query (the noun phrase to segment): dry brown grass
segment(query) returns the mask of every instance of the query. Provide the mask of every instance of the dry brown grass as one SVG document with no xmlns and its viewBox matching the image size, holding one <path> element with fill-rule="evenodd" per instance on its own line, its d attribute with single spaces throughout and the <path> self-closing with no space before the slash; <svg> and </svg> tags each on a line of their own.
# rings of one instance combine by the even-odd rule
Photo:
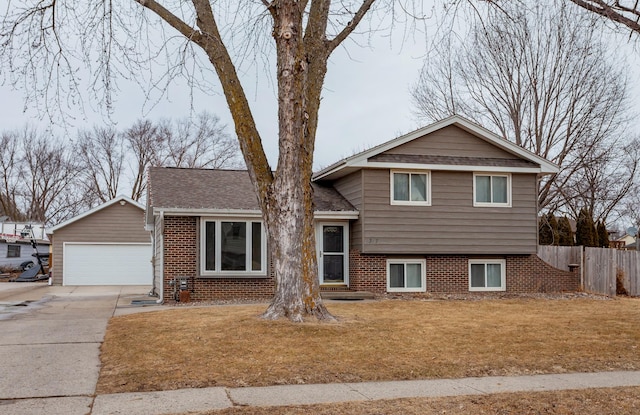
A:
<svg viewBox="0 0 640 415">
<path fill-rule="evenodd" d="M 111 320 L 102 349 L 102 367 L 97 393 L 163 390 L 191 387 L 222 386 L 260 386 L 278 384 L 347 382 L 497 375 L 640 369 L 640 299 L 596 300 L 520 300 L 450 301 L 405 301 L 393 300 L 365 303 L 331 303 L 330 310 L 341 319 L 336 323 L 313 323 L 293 324 L 286 321 L 270 322 L 257 318 L 266 306 L 217 306 L 206 308 L 183 308 L 118 317 Z"/>
<path fill-rule="evenodd" d="M 402 399 L 319 405 L 276 407 L 236 407 L 224 410 L 203 412 L 199 415 L 363 415 L 386 415 L 390 414 L 419 415 L 442 414 L 451 415 L 488 414 L 505 415 L 509 414 L 518 415 L 636 415 L 640 413 L 640 388 L 625 388 L 596 389 L 572 391 L 499 394 L 490 395 L 441 398 Z"/>
</svg>

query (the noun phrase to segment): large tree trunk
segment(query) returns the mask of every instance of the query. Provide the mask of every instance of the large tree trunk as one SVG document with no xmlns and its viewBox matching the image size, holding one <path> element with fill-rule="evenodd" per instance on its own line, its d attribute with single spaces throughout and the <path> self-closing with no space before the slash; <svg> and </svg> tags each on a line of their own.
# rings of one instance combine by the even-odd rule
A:
<svg viewBox="0 0 640 415">
<path fill-rule="evenodd" d="M 306 176 L 295 165 L 290 172 L 298 170 L 297 174 L 279 174 L 275 182 L 268 212 L 265 217 L 269 248 L 273 262 L 276 284 L 274 298 L 262 318 L 273 319 L 285 317 L 295 322 L 302 322 L 305 316 L 313 316 L 321 320 L 334 319 L 324 305 L 320 296 L 316 252 L 311 187 L 309 182 L 301 179 Z"/>
<path fill-rule="evenodd" d="M 321 319 L 333 319 L 320 298 L 316 253 L 311 180 L 313 156 L 320 86 L 315 83 L 318 74 L 323 79 L 326 69 L 326 57 L 324 53 L 316 55 L 313 45 L 305 45 L 302 26 L 304 7 L 294 1 L 281 3 L 271 9 L 275 24 L 273 34 L 277 49 L 279 121 L 279 157 L 277 169 L 270 193 L 263 208 L 270 249 L 273 257 L 276 282 L 275 297 L 263 317 L 270 319 L 286 317 L 293 321 L 302 321 L 305 314 Z M 319 73 L 315 68 L 325 68 Z M 310 93 L 315 87 L 319 91 Z"/>
</svg>

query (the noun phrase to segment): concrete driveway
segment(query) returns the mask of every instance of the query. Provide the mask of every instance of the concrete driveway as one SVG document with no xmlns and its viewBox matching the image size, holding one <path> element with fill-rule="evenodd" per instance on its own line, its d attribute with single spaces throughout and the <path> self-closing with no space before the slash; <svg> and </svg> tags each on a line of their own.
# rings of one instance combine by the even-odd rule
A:
<svg viewBox="0 0 640 415">
<path fill-rule="evenodd" d="M 71 287 L 50 286 L 39 283 L 1 283 L 0 291 L 0 414 L 86 414 L 91 411 L 100 367 L 99 354 L 109 318 L 113 316 L 118 304 L 128 306 L 133 298 L 145 298 L 151 287 L 145 286 L 125 286 Z"/>
</svg>

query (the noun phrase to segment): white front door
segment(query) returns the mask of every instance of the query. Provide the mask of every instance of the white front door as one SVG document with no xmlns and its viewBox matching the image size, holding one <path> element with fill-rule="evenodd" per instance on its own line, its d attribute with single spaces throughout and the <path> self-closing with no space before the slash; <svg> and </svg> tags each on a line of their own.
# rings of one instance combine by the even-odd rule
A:
<svg viewBox="0 0 640 415">
<path fill-rule="evenodd" d="M 320 222 L 317 228 L 317 245 L 319 273 L 320 284 L 327 284 L 348 285 L 348 228 L 348 223 L 334 223 Z"/>
</svg>

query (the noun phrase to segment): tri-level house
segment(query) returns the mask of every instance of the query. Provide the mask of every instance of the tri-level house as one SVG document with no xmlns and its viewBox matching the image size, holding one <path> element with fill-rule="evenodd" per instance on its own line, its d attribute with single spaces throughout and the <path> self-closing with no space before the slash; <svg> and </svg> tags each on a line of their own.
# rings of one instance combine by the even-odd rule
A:
<svg viewBox="0 0 640 415">
<path fill-rule="evenodd" d="M 554 164 L 518 146 L 459 116 L 453 116 L 342 160 L 316 173 L 313 178 L 319 281 L 322 288 L 384 293 L 456 293 L 502 291 L 518 293 L 529 292 L 573 291 L 579 288 L 578 274 L 553 268 L 537 258 L 537 183 L 542 176 L 559 172 Z M 163 168 L 152 168 L 149 172 L 146 224 L 153 236 L 154 289 L 166 300 L 174 299 L 180 284 L 191 292 L 191 298 L 197 300 L 268 297 L 274 289 L 264 228 L 256 196 L 246 171 Z"/>
</svg>

